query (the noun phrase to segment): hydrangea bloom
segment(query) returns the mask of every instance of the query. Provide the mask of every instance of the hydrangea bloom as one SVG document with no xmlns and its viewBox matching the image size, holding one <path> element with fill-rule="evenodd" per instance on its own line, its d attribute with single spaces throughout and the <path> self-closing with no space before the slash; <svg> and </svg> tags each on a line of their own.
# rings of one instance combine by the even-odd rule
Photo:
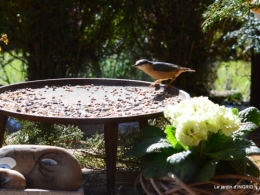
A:
<svg viewBox="0 0 260 195">
<path fill-rule="evenodd" d="M 206 140 L 207 138 L 208 131 L 206 125 L 203 121 L 199 121 L 194 117 L 188 118 L 184 118 L 184 117 L 180 120 L 183 120 L 179 123 L 178 124 L 176 130 L 176 136 L 177 140 L 179 140 L 185 145 L 194 146 L 198 145 L 201 140 Z"/>
<path fill-rule="evenodd" d="M 206 140 L 210 132 L 217 133 L 220 129 L 224 135 L 230 136 L 234 131 L 238 129 L 241 123 L 239 117 L 234 114 L 231 109 L 226 107 L 215 104 L 206 97 L 195 97 L 195 98 L 184 100 L 177 104 L 172 105 L 167 108 L 164 113 L 165 117 L 168 118 L 173 126 L 176 127 L 176 138 L 184 144 L 191 146 L 196 146 L 202 140 Z"/>
<path fill-rule="evenodd" d="M 218 113 L 217 112 L 217 117 L 219 121 L 220 127 L 220 128 L 222 131 L 226 136 L 230 136 L 234 131 L 238 129 L 241 123 L 240 119 L 235 115 L 233 113 L 231 109 L 227 109 L 223 106 L 221 106 Z"/>
</svg>

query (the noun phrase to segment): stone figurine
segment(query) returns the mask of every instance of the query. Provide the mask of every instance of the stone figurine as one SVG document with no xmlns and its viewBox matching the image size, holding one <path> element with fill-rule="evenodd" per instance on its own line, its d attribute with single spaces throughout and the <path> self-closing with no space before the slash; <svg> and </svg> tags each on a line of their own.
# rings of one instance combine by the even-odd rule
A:
<svg viewBox="0 0 260 195">
<path fill-rule="evenodd" d="M 80 186 L 81 182 L 81 169 L 79 164 L 75 157 L 63 148 L 52 146 L 28 145 L 10 145 L 4 147 L 0 149 L 0 168 L 1 188 L 17 189 L 32 188 L 52 190 L 77 191 Z"/>
</svg>

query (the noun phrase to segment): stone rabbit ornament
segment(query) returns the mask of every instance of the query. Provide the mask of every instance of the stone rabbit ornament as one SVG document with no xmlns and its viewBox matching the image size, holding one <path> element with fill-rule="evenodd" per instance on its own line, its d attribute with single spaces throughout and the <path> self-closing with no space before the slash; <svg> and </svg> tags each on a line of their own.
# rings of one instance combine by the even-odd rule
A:
<svg viewBox="0 0 260 195">
<path fill-rule="evenodd" d="M 1 188 L 18 189 L 30 188 L 35 189 L 59 190 L 70 191 L 76 191 L 80 187 L 82 174 L 80 166 L 76 158 L 63 148 L 52 146 L 28 145 L 10 145 L 4 147 L 0 149 L 0 168 Z"/>
</svg>

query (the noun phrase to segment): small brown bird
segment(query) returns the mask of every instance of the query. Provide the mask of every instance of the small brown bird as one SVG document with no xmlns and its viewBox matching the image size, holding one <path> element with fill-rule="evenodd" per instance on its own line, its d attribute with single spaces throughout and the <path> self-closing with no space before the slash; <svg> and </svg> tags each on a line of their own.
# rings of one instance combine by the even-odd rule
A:
<svg viewBox="0 0 260 195">
<path fill-rule="evenodd" d="M 183 72 L 194 72 L 196 71 L 189 68 L 183 67 L 173 64 L 162 62 L 154 62 L 144 59 L 143 59 L 136 61 L 136 63 L 132 65 L 141 70 L 153 78 L 156 79 L 155 83 L 151 84 L 151 86 L 154 86 L 161 83 L 164 79 L 165 80 L 171 79 L 170 83 L 167 85 L 165 89 L 167 89 L 178 76 Z"/>
</svg>

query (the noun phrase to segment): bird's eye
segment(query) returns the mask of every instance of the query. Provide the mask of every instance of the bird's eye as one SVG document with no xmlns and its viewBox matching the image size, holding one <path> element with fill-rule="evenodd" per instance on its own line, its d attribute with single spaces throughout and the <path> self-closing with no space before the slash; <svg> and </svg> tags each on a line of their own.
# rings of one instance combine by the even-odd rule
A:
<svg viewBox="0 0 260 195">
<path fill-rule="evenodd" d="M 9 165 L 5 164 L 0 164 L 0 168 L 8 169 L 12 169 L 11 168 Z"/>
<path fill-rule="evenodd" d="M 51 165 L 52 166 L 57 164 L 57 161 L 56 161 L 52 159 L 46 158 L 41 160 L 43 164 L 47 165 Z"/>
</svg>

